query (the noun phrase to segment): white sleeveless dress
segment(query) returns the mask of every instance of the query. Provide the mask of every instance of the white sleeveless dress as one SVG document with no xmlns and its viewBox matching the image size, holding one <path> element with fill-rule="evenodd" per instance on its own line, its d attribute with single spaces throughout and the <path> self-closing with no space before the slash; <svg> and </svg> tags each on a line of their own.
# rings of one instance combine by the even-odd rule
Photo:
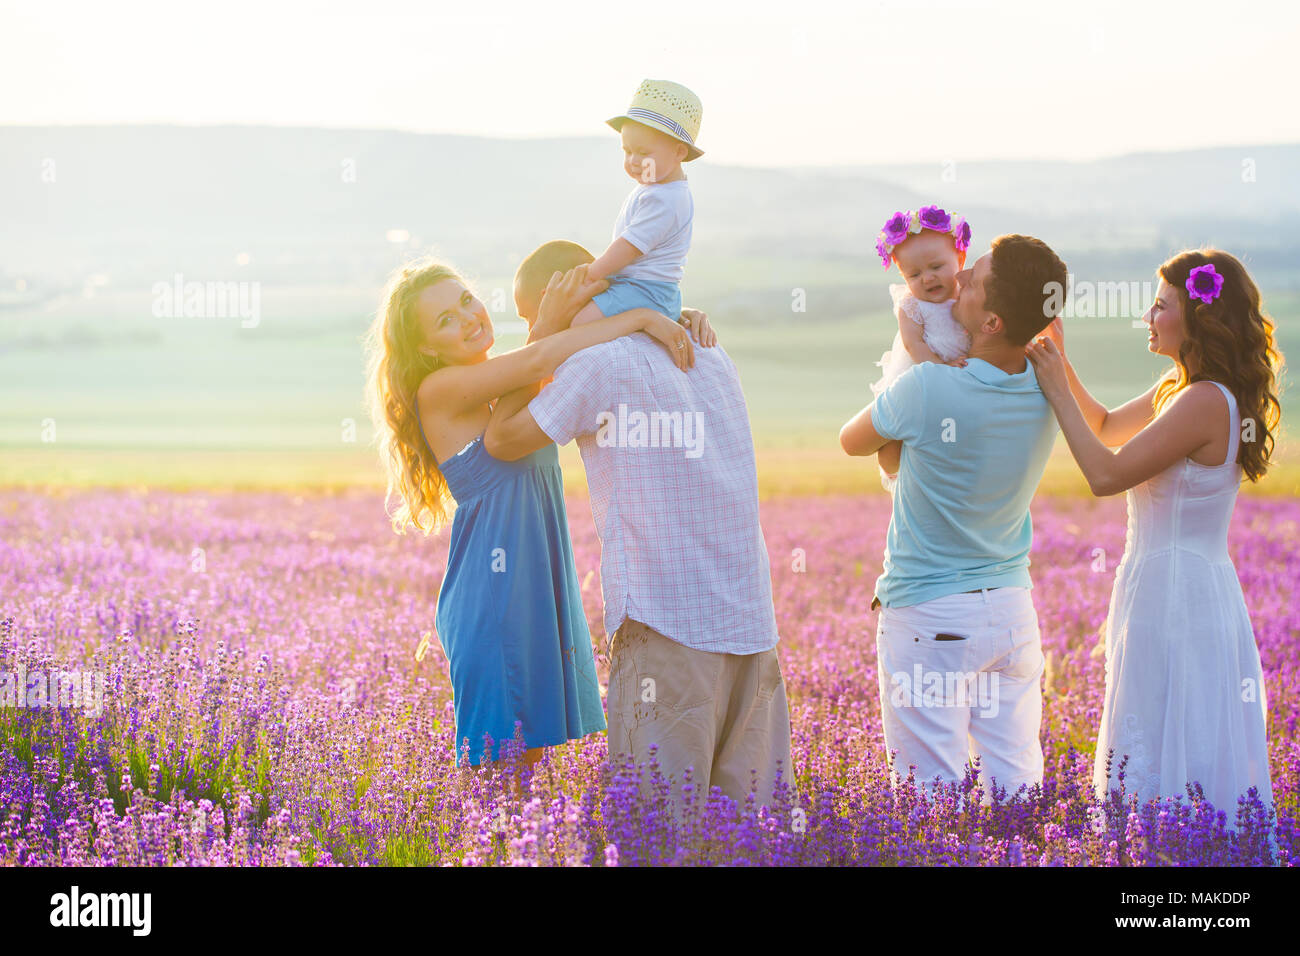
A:
<svg viewBox="0 0 1300 956">
<path fill-rule="evenodd" d="M 1186 796 L 1186 783 L 1199 781 L 1207 798 L 1234 824 L 1238 798 L 1254 785 L 1266 809 L 1273 807 L 1266 738 L 1267 705 L 1260 658 L 1240 583 L 1227 548 L 1228 531 L 1241 479 L 1237 456 L 1240 426 L 1236 400 L 1227 387 L 1215 382 L 1227 399 L 1232 430 L 1225 463 L 1210 467 L 1186 459 L 1127 492 L 1128 523 L 1124 555 L 1117 569 L 1106 626 L 1106 688 L 1092 784 L 1101 795 L 1118 786 L 1119 764 L 1126 754 L 1125 794 L 1137 794 L 1141 802 L 1156 797 Z M 1114 749 L 1109 781 L 1106 770 L 1107 750 Z"/>
<path fill-rule="evenodd" d="M 946 362 L 967 354 L 970 344 L 969 333 L 952 317 L 952 307 L 956 300 L 951 299 L 943 303 L 935 303 L 919 300 L 911 294 L 906 284 L 890 284 L 889 289 L 895 313 L 901 309 L 904 315 L 922 328 L 922 336 L 927 345 Z M 873 396 L 877 396 L 908 369 L 916 364 L 905 348 L 899 331 L 895 335 L 891 348 L 883 354 L 876 364 L 883 369 L 880 379 L 871 385 Z M 880 469 L 881 483 L 892 494 L 896 484 L 896 477 Z"/>
</svg>

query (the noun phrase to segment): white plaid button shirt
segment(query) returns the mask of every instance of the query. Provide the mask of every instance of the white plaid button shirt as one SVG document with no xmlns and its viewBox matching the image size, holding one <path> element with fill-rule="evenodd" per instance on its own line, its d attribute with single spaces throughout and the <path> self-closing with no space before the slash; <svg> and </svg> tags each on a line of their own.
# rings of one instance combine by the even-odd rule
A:
<svg viewBox="0 0 1300 956">
<path fill-rule="evenodd" d="M 629 617 L 688 647 L 710 652 L 748 654 L 772 649 L 778 642 L 767 550 L 760 525 L 754 451 L 747 410 L 736 367 L 720 346 L 695 349 L 695 366 L 685 374 L 674 365 L 663 346 L 642 332 L 577 352 L 558 368 L 554 378 L 528 406 L 537 425 L 560 446 L 576 438 L 584 461 L 594 521 L 602 545 L 601 572 L 607 639 Z M 680 429 L 668 424 L 677 412 Z"/>
</svg>

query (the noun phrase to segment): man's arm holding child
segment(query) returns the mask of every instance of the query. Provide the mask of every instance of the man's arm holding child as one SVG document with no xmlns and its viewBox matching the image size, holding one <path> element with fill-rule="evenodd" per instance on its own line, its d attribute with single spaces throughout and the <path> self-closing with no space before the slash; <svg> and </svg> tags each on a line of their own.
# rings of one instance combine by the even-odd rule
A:
<svg viewBox="0 0 1300 956">
<path fill-rule="evenodd" d="M 875 454 L 890 441 L 915 442 L 921 437 L 925 419 L 924 371 L 931 366 L 916 365 L 908 369 L 842 428 L 840 434 L 841 447 L 848 454 L 854 456 L 869 456 Z"/>
<path fill-rule="evenodd" d="M 841 447 L 850 456 L 867 456 L 875 454 L 892 439 L 881 435 L 876 429 L 872 416 L 875 402 L 860 411 L 857 415 L 844 425 L 839 434 Z"/>
</svg>

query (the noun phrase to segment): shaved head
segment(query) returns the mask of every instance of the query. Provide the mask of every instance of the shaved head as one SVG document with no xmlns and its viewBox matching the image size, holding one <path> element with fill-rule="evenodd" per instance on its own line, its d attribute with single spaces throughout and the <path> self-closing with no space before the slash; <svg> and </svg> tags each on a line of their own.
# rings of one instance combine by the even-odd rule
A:
<svg viewBox="0 0 1300 956">
<path fill-rule="evenodd" d="M 557 271 L 563 273 L 579 265 L 594 262 L 594 256 L 580 244 L 565 240 L 554 240 L 541 245 L 526 257 L 519 265 L 514 279 L 514 294 L 517 313 L 530 324 L 535 320 L 541 297 L 552 275 Z"/>
</svg>

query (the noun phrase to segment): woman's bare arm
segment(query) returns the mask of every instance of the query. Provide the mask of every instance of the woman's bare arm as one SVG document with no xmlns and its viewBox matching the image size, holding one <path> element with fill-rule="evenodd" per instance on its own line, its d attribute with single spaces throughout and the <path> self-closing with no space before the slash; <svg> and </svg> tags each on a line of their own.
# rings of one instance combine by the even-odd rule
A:
<svg viewBox="0 0 1300 956">
<path fill-rule="evenodd" d="M 500 397 L 493 409 L 492 417 L 489 423 L 501 419 L 508 419 L 527 406 L 530 401 L 539 394 L 544 382 L 539 380 L 516 389 Z M 538 320 L 532 324 L 525 344 L 531 344 L 555 333 L 543 320 L 544 314 L 539 314 Z"/>
<path fill-rule="evenodd" d="M 1101 441 L 1108 447 L 1118 447 L 1124 445 L 1145 428 L 1154 419 L 1154 398 L 1161 381 L 1157 381 L 1145 392 L 1115 409 L 1106 411 L 1102 420 L 1100 429 L 1096 433 Z"/>
<path fill-rule="evenodd" d="M 431 373 L 421 385 L 421 392 L 448 417 L 456 417 L 516 389 L 535 384 L 552 375 L 558 366 L 577 351 L 647 328 L 659 314 L 647 309 L 636 309 L 556 333 L 512 351 L 474 365 L 448 366 Z"/>
<path fill-rule="evenodd" d="M 532 386 L 549 377 L 561 363 L 576 351 L 645 328 L 657 315 L 649 310 L 632 311 L 593 322 L 576 330 L 569 328 L 575 314 L 596 293 L 607 287 L 607 282 L 587 279 L 587 265 L 580 265 L 563 274 L 553 274 L 544 291 L 525 346 L 474 366 L 452 366 L 438 370 L 426 377 L 420 388 L 423 397 L 444 415 L 454 418 L 516 389 Z"/>
<path fill-rule="evenodd" d="M 1107 448 L 1085 420 L 1080 407 L 1069 388 L 1062 357 L 1051 338 L 1032 342 L 1027 347 L 1027 356 L 1034 365 L 1042 391 L 1054 410 L 1073 457 L 1087 480 L 1093 494 L 1102 497 L 1118 494 L 1151 478 L 1192 454 L 1212 440 L 1214 430 L 1223 427 L 1218 418 L 1218 408 L 1227 409 L 1225 401 L 1214 386 L 1185 388 L 1172 403 L 1167 413 L 1143 428 L 1116 453 Z"/>
<path fill-rule="evenodd" d="M 1154 396 L 1164 376 L 1142 394 L 1113 409 L 1109 409 L 1091 395 L 1078 377 L 1067 358 L 1064 363 L 1070 389 L 1088 426 L 1105 446 L 1114 448 L 1124 445 L 1150 423 L 1154 417 Z"/>
<path fill-rule="evenodd" d="M 1064 350 L 1062 318 L 1057 317 L 1042 333 L 1054 342 L 1061 355 L 1070 390 L 1088 427 L 1106 447 L 1119 447 L 1126 443 L 1145 427 L 1154 417 L 1153 401 L 1159 380 L 1145 392 L 1115 409 L 1109 409 L 1092 395 L 1082 383 Z"/>
</svg>

